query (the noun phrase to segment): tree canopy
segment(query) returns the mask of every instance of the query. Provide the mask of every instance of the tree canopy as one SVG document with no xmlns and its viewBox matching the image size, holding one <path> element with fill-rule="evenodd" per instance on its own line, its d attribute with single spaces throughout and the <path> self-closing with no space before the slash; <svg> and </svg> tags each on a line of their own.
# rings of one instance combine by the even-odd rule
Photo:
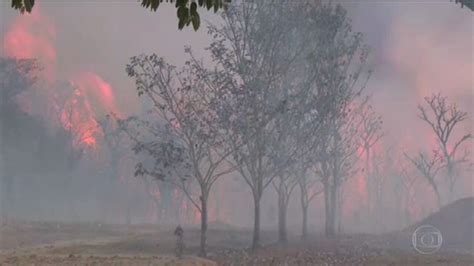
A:
<svg viewBox="0 0 474 266">
<path fill-rule="evenodd" d="M 181 0 L 141 0 L 141 4 L 144 8 L 149 9 L 152 11 L 156 11 L 162 2 L 170 3 L 174 3 L 177 10 L 178 23 L 178 27 L 180 30 L 187 26 L 192 25 L 194 30 L 198 30 L 200 23 L 200 16 L 198 11 L 198 7 L 202 9 L 203 7 L 209 10 L 213 9 L 215 13 L 221 9 L 225 9 L 227 5 L 231 0 Z M 30 13 L 32 10 L 36 0 L 12 0 L 11 8 L 18 10 L 22 13 L 26 12 Z"/>
<path fill-rule="evenodd" d="M 462 8 L 463 7 L 465 6 L 467 7 L 472 11 L 474 11 L 474 1 L 472 0 L 455 0 L 456 5 L 457 4 L 460 3 Z"/>
</svg>

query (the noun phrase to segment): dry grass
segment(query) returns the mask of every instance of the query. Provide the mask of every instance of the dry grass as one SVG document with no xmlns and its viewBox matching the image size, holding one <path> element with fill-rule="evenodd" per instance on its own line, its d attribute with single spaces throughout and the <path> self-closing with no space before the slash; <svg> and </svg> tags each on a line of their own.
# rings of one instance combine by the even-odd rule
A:
<svg viewBox="0 0 474 266">
<path fill-rule="evenodd" d="M 309 242 L 303 243 L 291 238 L 288 245 L 275 245 L 275 232 L 262 232 L 262 239 L 265 246 L 256 254 L 252 254 L 246 247 L 250 243 L 251 231 L 226 228 L 211 228 L 208 235 L 209 251 L 209 260 L 203 260 L 196 257 L 199 240 L 199 231 L 195 229 L 185 228 L 186 257 L 182 260 L 177 260 L 173 255 L 175 241 L 172 228 L 157 228 L 157 226 L 135 226 L 131 228 L 123 226 L 69 225 L 54 226 L 46 224 L 32 224 L 24 225 L 18 224 L 14 227 L 3 227 L 0 237 L 0 245 L 3 250 L 0 254 L 0 265 L 144 265 L 306 265 L 448 265 L 474 265 L 474 255 L 469 253 L 461 254 L 444 251 L 429 255 L 422 255 L 413 251 L 409 240 L 390 241 L 394 236 L 377 237 L 370 235 L 345 236 L 339 239 L 327 239 L 318 235 L 310 236 Z"/>
</svg>

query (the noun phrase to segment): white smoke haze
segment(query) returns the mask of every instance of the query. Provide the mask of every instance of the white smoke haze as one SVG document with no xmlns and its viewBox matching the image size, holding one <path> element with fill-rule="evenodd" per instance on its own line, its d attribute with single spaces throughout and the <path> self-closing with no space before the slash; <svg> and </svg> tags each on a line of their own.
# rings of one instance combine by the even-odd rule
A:
<svg viewBox="0 0 474 266">
<path fill-rule="evenodd" d="M 135 80 L 127 75 L 125 67 L 133 56 L 156 54 L 175 66 L 183 66 L 189 58 L 184 48 L 190 46 L 195 57 L 207 66 L 212 66 L 211 54 L 206 48 L 213 41 L 205 25 L 223 22 L 219 14 L 202 10 L 200 30 L 194 31 L 191 26 L 178 31 L 175 5 L 163 4 L 155 13 L 145 9 L 136 1 L 43 1 L 36 2 L 32 13 L 22 15 L 10 7 L 10 1 L 0 2 L 1 58 L 37 59 L 41 66 L 36 83 L 27 91 L 15 98 L 22 112 L 2 117 L 0 144 L 0 176 L 9 182 L 2 181 L 2 194 L 8 186 L 9 196 L 2 196 L 2 207 L 12 220 L 78 223 L 178 225 L 199 227 L 201 214 L 179 189 L 174 186 L 135 174 L 137 162 L 141 160 L 153 165 L 154 161 L 145 159 L 132 151 L 133 141 L 119 131 L 115 118 L 123 119 L 133 115 L 145 117 L 152 108 L 151 101 L 138 97 Z M 439 93 L 466 113 L 466 118 L 453 133 L 452 140 L 473 132 L 474 70 L 474 27 L 472 11 L 447 1 L 334 1 L 346 9 L 354 31 L 362 33 L 364 42 L 370 49 L 367 65 L 373 70 L 364 93 L 370 96 L 371 109 L 381 117 L 383 137 L 371 148 L 372 160 L 370 166 L 376 165 L 380 183 L 374 192 L 367 192 L 365 153 L 362 147 L 357 150 L 356 172 L 341 187 L 340 231 L 345 234 L 372 233 L 380 234 L 404 229 L 437 211 L 436 196 L 428 182 L 407 158 L 421 152 L 430 153 L 436 148 L 437 140 L 432 128 L 418 117 L 418 105 L 424 103 L 424 98 Z M 212 188 L 208 203 L 210 223 L 248 230 L 254 226 L 252 191 L 236 171 L 219 178 Z M 467 162 L 456 173 L 457 179 L 452 196 L 442 176 L 446 176 L 446 169 L 440 169 L 440 192 L 443 206 L 460 199 L 474 196 L 474 182 L 472 172 L 473 140 L 468 140 L 463 146 L 469 153 L 466 157 Z M 261 201 L 261 227 L 265 232 L 278 230 L 278 194 L 271 184 L 264 192 Z M 325 193 L 319 193 L 308 206 L 308 229 L 310 234 L 323 234 L 325 229 Z M 297 186 L 290 197 L 287 214 L 287 227 L 290 235 L 299 236 L 302 222 L 300 192 Z M 18 137 L 19 141 L 27 138 L 30 142 L 17 146 L 8 128 L 13 125 L 24 131 L 41 128 L 45 133 L 28 132 Z M 374 212 L 367 215 L 368 197 L 372 197 Z M 312 188 L 313 193 L 324 188 L 321 182 Z M 196 187 L 191 193 L 199 200 L 199 191 Z M 29 146 L 37 152 L 26 156 Z M 407 190 L 404 181 L 411 184 Z"/>
</svg>

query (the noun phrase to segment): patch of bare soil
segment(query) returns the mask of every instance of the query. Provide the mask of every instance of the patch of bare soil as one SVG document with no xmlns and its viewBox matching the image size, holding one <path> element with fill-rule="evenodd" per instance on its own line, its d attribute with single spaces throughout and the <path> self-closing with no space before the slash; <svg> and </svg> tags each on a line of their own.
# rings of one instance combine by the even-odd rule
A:
<svg viewBox="0 0 474 266">
<path fill-rule="evenodd" d="M 30 255 L 13 255 L 6 257 L 0 258 L 0 264 L 3 265 L 122 265 L 139 266 L 143 265 L 172 266 L 217 266 L 217 263 L 204 259 L 190 256 L 179 259 L 172 256 L 125 256 L 121 255 L 109 256 L 97 256 L 91 255 L 87 256 L 81 255 L 73 255 L 73 254 L 66 256 L 40 255 L 32 254 Z"/>
<path fill-rule="evenodd" d="M 270 266 L 281 265 L 371 265 L 375 266 L 384 265 L 397 265 L 401 266 L 410 265 L 474 265 L 474 257 L 472 254 L 460 253 L 438 253 L 426 255 L 420 254 L 411 249 L 401 249 L 390 246 L 390 240 L 385 237 L 379 237 L 367 235 L 360 235 L 358 236 L 344 236 L 338 239 L 327 239 L 321 236 L 313 236 L 305 243 L 291 242 L 286 245 L 269 245 L 262 248 L 257 254 L 252 254 L 249 250 L 241 249 L 228 249 L 219 251 L 210 258 L 215 261 L 220 265 L 266 265 Z M 409 247 L 412 242 L 408 242 L 404 244 Z"/>
<path fill-rule="evenodd" d="M 11 225 L 3 226 L 0 236 L 0 242 L 3 247 L 0 251 L 0 265 L 133 265 L 188 265 L 213 266 L 218 264 L 208 260 L 189 255 L 185 256 L 180 260 L 173 255 L 175 241 L 171 228 L 162 227 L 158 229 L 157 226 L 150 225 L 132 226 L 122 226 L 79 224 L 33 223 L 16 223 Z M 198 237 L 197 230 L 190 230 L 190 238 Z M 191 245 L 192 250 L 197 250 L 196 246 Z"/>
<path fill-rule="evenodd" d="M 27 222 L 13 221 L 5 225 L 0 226 L 0 250 L 8 250 L 26 248 L 38 245 L 46 245 L 63 241 L 82 239 L 89 239 L 103 237 L 108 237 L 125 236 L 129 231 L 122 226 L 110 225 L 105 225 L 97 223 L 79 224 L 56 223 L 46 222 Z"/>
<path fill-rule="evenodd" d="M 262 241 L 264 245 L 258 253 L 253 253 L 247 248 L 252 235 L 250 230 L 238 230 L 234 228 L 216 226 L 209 229 L 208 236 L 208 243 L 209 259 L 205 260 L 197 257 L 199 246 L 199 228 L 184 228 L 185 258 L 179 260 L 173 255 L 176 241 L 172 228 L 152 226 L 117 227 L 113 230 L 104 229 L 102 233 L 82 225 L 74 225 L 78 228 L 71 225 L 69 232 L 76 232 L 80 239 L 73 239 L 51 242 L 45 245 L 37 245 L 7 250 L 0 252 L 0 265 L 171 265 L 273 265 L 426 265 L 474 265 L 474 255 L 467 253 L 455 253 L 451 251 L 442 251 L 429 255 L 418 254 L 411 247 L 411 239 L 406 239 L 405 243 L 393 241 L 394 235 L 377 236 L 369 235 L 358 235 L 342 236 L 337 239 L 328 239 L 320 235 L 311 235 L 305 243 L 296 238 L 290 238 L 290 242 L 284 245 L 275 244 L 275 232 L 262 232 Z M 45 237 L 52 233 L 47 230 L 30 228 L 32 235 L 41 239 L 29 239 L 36 243 L 49 238 Z M 21 229 L 19 235 L 26 234 Z M 87 239 L 83 237 L 91 235 L 95 235 Z M 67 237 L 74 237 L 71 233 Z"/>
<path fill-rule="evenodd" d="M 442 255 L 438 254 L 428 256 L 419 254 L 404 254 L 400 253 L 391 254 L 390 252 L 379 254 L 341 254 L 330 252 L 312 252 L 304 251 L 296 252 L 266 251 L 261 254 L 255 255 L 242 254 L 242 252 L 229 251 L 225 254 L 211 258 L 221 265 L 260 265 L 265 266 L 288 265 L 363 265 L 381 266 L 383 265 L 398 266 L 421 265 L 441 265 L 465 266 L 474 265 L 474 260 L 471 256 L 465 255 L 446 254 Z"/>
</svg>

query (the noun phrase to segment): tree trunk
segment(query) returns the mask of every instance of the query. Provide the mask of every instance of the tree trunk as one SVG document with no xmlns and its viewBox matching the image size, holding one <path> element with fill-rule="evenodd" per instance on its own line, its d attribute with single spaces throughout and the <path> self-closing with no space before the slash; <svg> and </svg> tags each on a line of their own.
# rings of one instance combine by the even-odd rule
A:
<svg viewBox="0 0 474 266">
<path fill-rule="evenodd" d="M 343 194 L 341 190 L 340 190 L 338 191 L 337 192 L 337 211 L 336 215 L 335 220 L 337 220 L 337 228 L 336 232 L 337 234 L 341 234 L 342 232 L 342 219 L 343 203 L 344 205 L 343 198 Z"/>
<path fill-rule="evenodd" d="M 171 207 L 175 210 L 174 213 L 174 220 L 170 222 L 174 223 L 181 224 L 182 224 L 181 214 L 183 204 L 186 202 L 186 203 L 190 203 L 186 201 L 184 192 L 180 191 L 179 192 L 177 191 L 178 192 L 176 196 L 173 197 L 174 207 Z"/>
<path fill-rule="evenodd" d="M 157 218 L 155 222 L 156 224 L 160 224 L 160 220 L 162 216 L 161 214 L 162 210 L 161 204 L 160 204 L 159 200 L 158 200 L 154 197 L 152 195 L 152 201 L 154 205 L 154 206 L 156 209 L 157 217 L 155 218 Z"/>
<path fill-rule="evenodd" d="M 442 205 L 441 196 L 440 194 L 437 186 L 435 182 L 434 184 L 434 181 L 430 181 L 430 185 L 431 185 L 435 194 L 437 201 L 437 205 L 439 210 L 440 209 Z"/>
<path fill-rule="evenodd" d="M 442 205 L 441 198 L 441 196 L 438 190 L 437 186 L 434 186 L 434 190 L 437 200 L 438 209 L 440 209 Z"/>
<path fill-rule="evenodd" d="M 451 179 L 449 182 L 449 192 L 447 205 L 448 204 L 450 203 L 453 202 L 455 193 L 454 195 L 455 184 Z"/>
<path fill-rule="evenodd" d="M 287 237 L 286 223 L 288 202 L 285 197 L 284 192 L 280 192 L 279 195 L 279 217 L 278 221 L 279 229 L 279 242 L 282 243 L 287 243 L 288 240 Z"/>
<path fill-rule="evenodd" d="M 330 236 L 331 234 L 331 220 L 332 216 L 331 212 L 330 195 L 330 188 L 328 182 L 324 182 L 324 187 L 325 207 L 325 234 L 326 236 Z"/>
<path fill-rule="evenodd" d="M 11 217 L 11 213 L 13 201 L 13 180 L 12 176 L 8 174 L 4 174 L 2 177 L 1 184 L 1 196 L 0 194 L 1 206 L 0 204 L 1 211 L 0 215 L 1 215 L 0 219 L 2 223 L 7 223 Z"/>
<path fill-rule="evenodd" d="M 307 223 L 308 207 L 310 199 L 309 198 L 307 187 L 306 178 L 305 180 L 306 170 L 301 170 L 303 171 L 299 172 L 298 179 L 298 184 L 300 188 L 300 201 L 302 209 L 302 224 L 301 239 L 304 243 L 307 239 L 307 233 L 308 235 L 307 227 Z"/>
<path fill-rule="evenodd" d="M 308 240 L 307 239 L 307 233 L 308 235 L 307 228 L 307 216 L 308 206 L 306 205 L 307 206 L 302 206 L 302 234 L 301 239 L 304 241 Z"/>
<path fill-rule="evenodd" d="M 336 214 L 337 208 L 336 195 L 336 191 L 332 190 L 331 193 L 331 201 L 330 199 L 331 205 L 331 211 L 330 228 L 329 235 L 331 236 L 335 236 L 336 234 Z"/>
<path fill-rule="evenodd" d="M 402 225 L 403 219 L 403 211 L 401 207 L 402 201 L 403 199 L 399 200 L 396 200 L 395 203 L 395 208 L 398 215 L 397 215 L 400 222 L 400 225 Z M 394 195 L 403 195 L 402 191 L 400 190 L 399 190 L 395 192 L 396 194 Z"/>
<path fill-rule="evenodd" d="M 215 196 L 215 212 L 216 222 L 220 222 L 222 221 L 221 216 L 221 199 L 219 191 L 219 186 L 217 186 Z"/>
<path fill-rule="evenodd" d="M 260 197 L 261 195 L 254 194 L 254 228 L 253 233 L 252 250 L 255 252 L 259 248 L 260 244 Z"/>
<path fill-rule="evenodd" d="M 329 222 L 328 232 L 328 236 L 334 237 L 336 234 L 336 218 L 337 198 L 337 192 L 336 190 L 337 188 L 335 184 L 330 185 L 330 199 L 329 203 L 330 211 L 329 215 L 330 215 L 328 222 Z"/>
<path fill-rule="evenodd" d="M 280 176 L 280 184 L 278 190 L 278 222 L 279 242 L 282 243 L 287 243 L 287 237 L 286 222 L 287 216 L 288 198 L 285 187 L 284 182 L 284 178 Z"/>
<path fill-rule="evenodd" d="M 132 222 L 131 209 L 131 205 L 130 200 L 127 201 L 126 214 L 126 225 L 129 226 L 130 226 Z"/>
<path fill-rule="evenodd" d="M 448 174 L 449 192 L 447 205 L 448 204 L 452 202 L 454 198 L 455 180 L 453 174 L 454 176 L 454 169 L 452 165 L 448 167 Z"/>
<path fill-rule="evenodd" d="M 206 237 L 208 225 L 208 213 L 207 206 L 208 194 L 206 189 L 202 189 L 201 204 L 201 225 L 200 246 L 200 255 L 201 257 L 205 257 L 207 256 L 206 243 Z"/>
<path fill-rule="evenodd" d="M 308 193 L 304 182 L 300 182 L 299 184 L 300 188 L 300 199 L 302 210 L 302 229 L 301 240 L 306 241 L 307 239 L 307 214 L 309 201 L 308 197 Z"/>
<path fill-rule="evenodd" d="M 370 158 L 370 147 L 368 143 L 364 144 L 364 149 L 366 153 L 365 171 L 366 173 L 365 179 L 366 183 L 365 186 L 367 198 L 366 199 L 367 217 L 369 220 L 372 216 L 372 210 L 371 206 L 372 194 L 371 184 L 372 180 L 371 179 Z"/>
</svg>

